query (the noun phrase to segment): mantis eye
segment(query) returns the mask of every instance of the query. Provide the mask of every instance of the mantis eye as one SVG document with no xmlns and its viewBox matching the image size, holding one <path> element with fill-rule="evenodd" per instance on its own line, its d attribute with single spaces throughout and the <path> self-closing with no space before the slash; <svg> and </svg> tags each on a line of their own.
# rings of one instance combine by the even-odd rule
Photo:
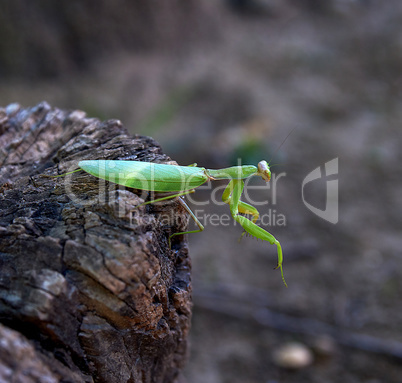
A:
<svg viewBox="0 0 402 383">
<path fill-rule="evenodd" d="M 270 181 L 271 177 L 271 172 L 268 164 L 265 160 L 258 162 L 258 175 L 259 175 L 266 181 Z"/>
</svg>

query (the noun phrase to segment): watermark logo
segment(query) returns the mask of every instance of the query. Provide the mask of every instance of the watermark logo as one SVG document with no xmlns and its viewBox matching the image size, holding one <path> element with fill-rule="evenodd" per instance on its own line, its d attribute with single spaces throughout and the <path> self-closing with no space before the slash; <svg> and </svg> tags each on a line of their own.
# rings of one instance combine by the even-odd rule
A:
<svg viewBox="0 0 402 383">
<path fill-rule="evenodd" d="M 338 158 L 333 159 L 324 164 L 325 170 L 322 175 L 321 166 L 317 167 L 304 178 L 302 185 L 302 196 L 303 202 L 308 209 L 321 218 L 333 224 L 337 223 L 339 218 L 338 195 L 338 178 L 334 179 L 326 179 L 326 204 L 324 209 L 321 209 L 312 205 L 305 200 L 304 189 L 308 183 L 324 178 L 332 178 L 338 175 Z"/>
</svg>

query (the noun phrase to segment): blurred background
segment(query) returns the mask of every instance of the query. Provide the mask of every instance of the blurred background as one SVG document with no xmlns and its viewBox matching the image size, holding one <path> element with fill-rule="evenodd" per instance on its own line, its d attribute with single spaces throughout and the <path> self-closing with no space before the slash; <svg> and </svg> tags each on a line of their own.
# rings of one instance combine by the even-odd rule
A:
<svg viewBox="0 0 402 383">
<path fill-rule="evenodd" d="M 402 3 L 398 0 L 171 0 L 160 1 L 52 0 L 15 0 L 0 2 L 0 105 L 17 102 L 28 108 L 44 100 L 60 108 L 85 110 L 90 117 L 120 119 L 131 133 L 153 136 L 171 158 L 182 164 L 196 163 L 207 168 L 221 168 L 239 163 L 255 164 L 262 159 L 271 160 L 273 173 L 282 174 L 273 191 L 260 180 L 253 181 L 252 200 L 268 202 L 258 207 L 262 215 L 271 214 L 272 221 L 264 226 L 283 244 L 284 272 L 289 287 L 285 289 L 276 266 L 276 247 L 245 236 L 239 244 L 241 229 L 238 225 L 214 225 L 206 220 L 204 232 L 188 236 L 193 266 L 194 306 L 190 358 L 184 375 L 188 383 L 361 382 L 400 382 L 402 374 L 402 309 L 399 305 L 402 289 L 402 151 Z M 302 200 L 324 211 L 327 181 L 339 181 L 339 221 L 335 224 L 315 215 Z M 310 172 L 338 158 L 339 172 L 306 184 L 302 194 L 302 183 Z M 228 214 L 228 207 L 206 204 L 200 214 Z M 191 197 L 206 202 L 214 191 L 204 188 Z"/>
</svg>

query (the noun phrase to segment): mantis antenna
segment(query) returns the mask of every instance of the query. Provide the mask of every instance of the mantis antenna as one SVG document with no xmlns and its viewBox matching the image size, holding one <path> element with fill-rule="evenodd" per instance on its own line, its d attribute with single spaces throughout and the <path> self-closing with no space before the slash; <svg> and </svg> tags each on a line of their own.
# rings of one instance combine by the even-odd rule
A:
<svg viewBox="0 0 402 383">
<path fill-rule="evenodd" d="M 295 131 L 297 127 L 294 127 L 286 136 L 280 144 L 275 150 L 273 154 L 271 156 L 270 161 L 269 159 L 268 164 L 269 164 L 271 168 L 273 165 L 270 164 L 272 159 L 278 152 L 283 145 L 287 140 L 291 134 Z M 277 163 L 276 165 L 278 165 Z"/>
</svg>

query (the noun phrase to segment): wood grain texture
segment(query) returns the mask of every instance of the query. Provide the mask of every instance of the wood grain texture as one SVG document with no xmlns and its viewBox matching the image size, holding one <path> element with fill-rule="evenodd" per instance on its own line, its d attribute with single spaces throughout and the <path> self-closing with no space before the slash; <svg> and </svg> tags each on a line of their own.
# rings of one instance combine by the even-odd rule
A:
<svg viewBox="0 0 402 383">
<path fill-rule="evenodd" d="M 13 347 L 0 347 L 0 377 L 23 368 L 28 371 L 22 382 L 45 382 L 35 375 L 45 370 L 50 382 L 177 382 L 186 359 L 187 339 L 191 316 L 191 269 L 186 239 L 176 235 L 169 250 L 168 238 L 171 233 L 185 230 L 188 220 L 186 212 L 175 202 L 134 208 L 149 194 L 103 181 L 83 172 L 56 179 L 42 176 L 61 174 L 75 168 L 78 161 L 88 159 L 117 159 L 162 162 L 170 161 L 155 141 L 148 137 L 130 136 L 118 120 L 102 121 L 86 117 L 85 112 L 60 110 L 43 103 L 27 110 L 14 104 L 0 110 L 0 319 L 3 325 L 0 329 L 7 334 Z M 25 368 L 29 355 L 33 355 L 29 368 Z M 16 342 L 25 350 L 18 350 L 14 347 Z"/>
</svg>

